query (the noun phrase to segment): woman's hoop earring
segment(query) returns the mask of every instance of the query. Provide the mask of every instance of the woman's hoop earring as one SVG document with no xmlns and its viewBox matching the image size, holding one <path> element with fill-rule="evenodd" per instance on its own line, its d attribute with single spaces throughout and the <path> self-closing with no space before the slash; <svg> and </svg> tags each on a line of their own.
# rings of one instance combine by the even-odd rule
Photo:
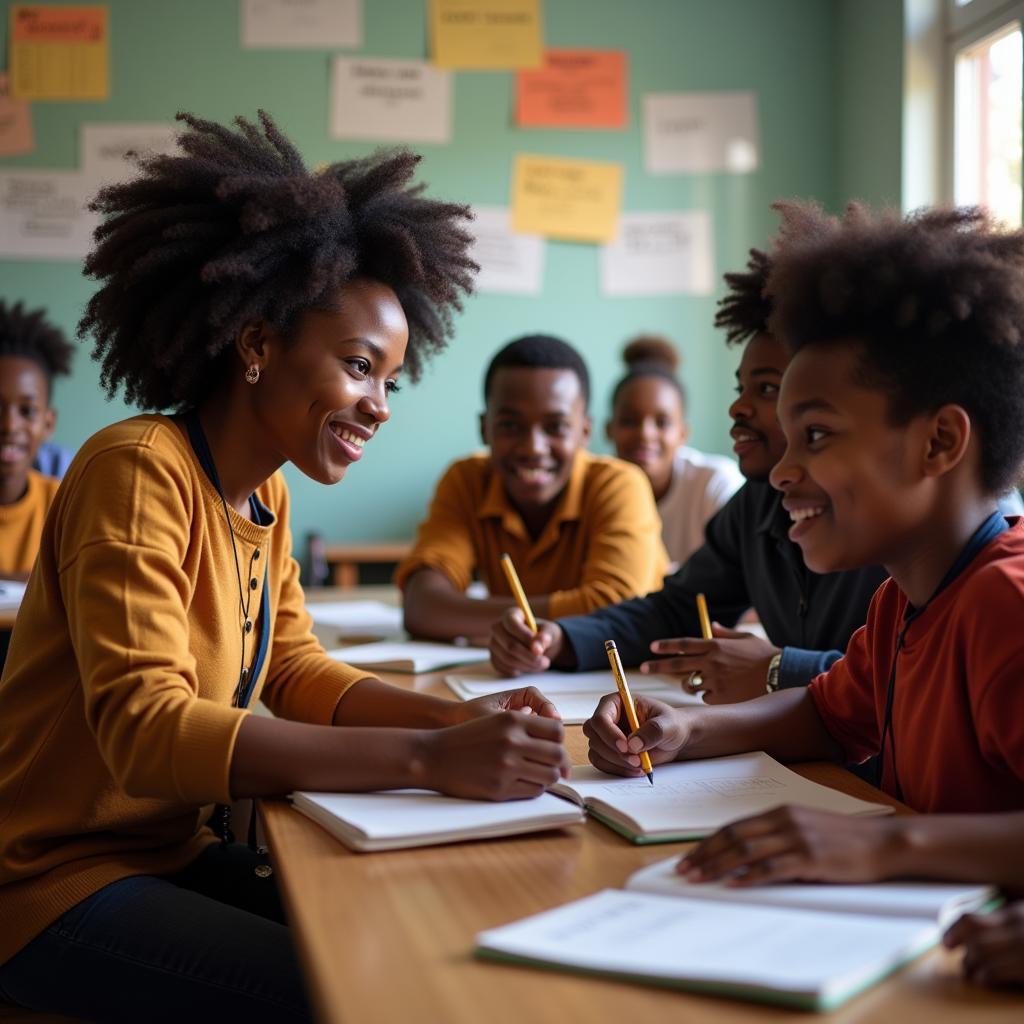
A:
<svg viewBox="0 0 1024 1024">
<path fill-rule="evenodd" d="M 247 369 L 245 373 L 245 380 L 250 384 L 256 384 L 260 378 L 260 369 L 258 364 L 252 364 Z"/>
</svg>

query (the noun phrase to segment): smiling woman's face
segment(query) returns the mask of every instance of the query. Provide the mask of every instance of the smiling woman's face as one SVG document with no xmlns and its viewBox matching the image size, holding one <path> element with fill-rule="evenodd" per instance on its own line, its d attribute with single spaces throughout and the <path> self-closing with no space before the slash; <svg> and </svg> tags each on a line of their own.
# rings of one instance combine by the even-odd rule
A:
<svg viewBox="0 0 1024 1024">
<path fill-rule="evenodd" d="M 350 465 L 361 458 L 365 446 L 390 415 L 389 396 L 397 387 L 408 340 L 408 323 L 393 289 L 376 281 L 357 279 L 342 287 L 327 310 L 307 310 L 290 340 L 273 345 L 254 390 L 257 412 L 269 440 L 281 457 L 315 480 L 328 485 L 341 480 Z"/>
</svg>

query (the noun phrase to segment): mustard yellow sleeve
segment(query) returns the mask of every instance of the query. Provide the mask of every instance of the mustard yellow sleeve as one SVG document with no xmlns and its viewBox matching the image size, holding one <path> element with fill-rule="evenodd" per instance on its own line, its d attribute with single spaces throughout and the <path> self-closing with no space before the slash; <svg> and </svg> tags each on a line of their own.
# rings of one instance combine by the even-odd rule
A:
<svg viewBox="0 0 1024 1024">
<path fill-rule="evenodd" d="M 643 472 L 632 465 L 617 461 L 601 465 L 600 474 L 587 489 L 584 508 L 587 532 L 591 541 L 584 558 L 579 586 L 554 592 L 549 597 L 549 618 L 557 618 L 586 613 L 648 592 L 658 587 L 669 561 L 661 539 L 661 524 L 650 486 Z"/>
<path fill-rule="evenodd" d="M 472 459 L 452 464 L 439 481 L 425 521 L 419 525 L 415 546 L 396 569 L 395 584 L 402 589 L 411 575 L 422 568 L 433 568 L 444 574 L 458 591 L 462 592 L 469 586 L 477 559 L 470 525 L 477 509 L 470 479 L 474 466 Z"/>
<path fill-rule="evenodd" d="M 199 501 L 182 465 L 156 457 L 145 446 L 125 445 L 97 454 L 66 494 L 57 553 L 59 585 L 81 680 L 85 716 L 104 761 L 116 781 L 130 796 L 177 800 L 194 805 L 230 801 L 229 772 L 237 730 L 247 712 L 200 696 L 197 664 L 188 646 L 190 583 L 184 570 L 194 504 Z"/>
<path fill-rule="evenodd" d="M 270 710 L 279 717 L 315 724 L 332 724 L 334 712 L 341 697 L 351 685 L 360 680 L 372 677 L 371 673 L 328 658 L 314 634 L 312 620 L 305 608 L 304 594 L 299 579 L 299 567 L 292 554 L 292 539 L 289 526 L 289 501 L 287 488 L 282 477 L 276 474 L 268 502 L 278 519 L 272 547 L 272 578 L 280 581 L 274 613 L 274 633 L 266 679 L 260 697 Z"/>
</svg>

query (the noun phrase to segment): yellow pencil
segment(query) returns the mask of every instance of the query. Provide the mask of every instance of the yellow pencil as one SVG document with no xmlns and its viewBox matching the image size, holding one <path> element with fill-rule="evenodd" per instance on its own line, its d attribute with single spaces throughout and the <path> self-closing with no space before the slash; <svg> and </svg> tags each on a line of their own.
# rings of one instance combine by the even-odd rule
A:
<svg viewBox="0 0 1024 1024">
<path fill-rule="evenodd" d="M 611 668 L 630 728 L 632 733 L 640 727 L 632 697 L 630 693 L 616 645 L 613 640 L 606 640 L 605 647 Z M 639 755 L 641 765 L 649 781 L 653 786 L 653 767 L 647 751 L 641 751 Z"/>
<path fill-rule="evenodd" d="M 696 604 L 700 622 L 702 636 L 705 640 L 713 638 L 712 628 L 705 596 L 702 592 L 696 595 Z"/>
<path fill-rule="evenodd" d="M 535 635 L 538 631 L 536 621 L 511 559 L 507 553 L 502 553 L 500 561 L 504 572 L 513 595 L 526 620 L 527 625 Z"/>
</svg>

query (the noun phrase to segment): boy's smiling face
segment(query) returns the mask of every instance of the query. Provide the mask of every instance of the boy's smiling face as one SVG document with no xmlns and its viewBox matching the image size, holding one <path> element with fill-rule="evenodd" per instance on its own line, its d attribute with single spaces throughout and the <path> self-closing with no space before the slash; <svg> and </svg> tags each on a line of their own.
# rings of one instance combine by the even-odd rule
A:
<svg viewBox="0 0 1024 1024">
<path fill-rule="evenodd" d="M 736 375 L 736 398 L 729 407 L 729 415 L 735 424 L 730 431 L 741 472 L 748 480 L 765 481 L 785 448 L 785 439 L 778 421 L 777 403 L 780 384 L 790 357 L 781 343 L 764 332 L 754 336 L 745 346 Z"/>
<path fill-rule="evenodd" d="M 481 422 L 483 441 L 490 446 L 492 463 L 512 504 L 526 517 L 548 509 L 555 503 L 569 481 L 576 452 L 589 442 L 591 426 L 580 381 L 571 369 L 526 367 L 502 367 L 494 373 Z"/>
<path fill-rule="evenodd" d="M 32 359 L 19 356 L 0 356 L 0 485 L 10 501 L 18 500 L 25 488 L 27 476 L 40 445 L 52 435 L 56 417 L 49 404 L 49 382 L 41 367 Z"/>
<path fill-rule="evenodd" d="M 929 448 L 930 418 L 924 415 L 897 426 L 889 421 L 889 397 L 882 391 L 856 383 L 860 348 L 855 343 L 805 347 L 794 356 L 785 374 L 779 398 L 779 414 L 788 447 L 769 480 L 783 495 L 783 503 L 793 522 L 788 536 L 801 547 L 805 563 L 813 572 L 824 573 L 880 563 L 889 567 L 902 561 L 917 541 L 927 513 L 928 497 L 921 457 Z"/>
</svg>

